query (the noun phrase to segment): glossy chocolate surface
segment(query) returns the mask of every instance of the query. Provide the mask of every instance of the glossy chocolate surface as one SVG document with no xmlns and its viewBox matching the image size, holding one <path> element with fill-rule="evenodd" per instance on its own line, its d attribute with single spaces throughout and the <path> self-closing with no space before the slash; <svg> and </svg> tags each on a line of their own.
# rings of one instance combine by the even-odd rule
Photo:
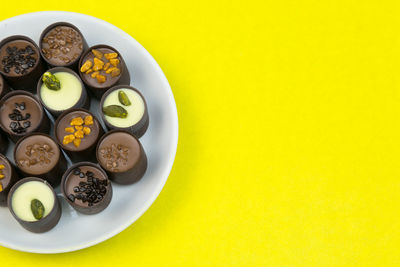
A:
<svg viewBox="0 0 400 267">
<path fill-rule="evenodd" d="M 60 157 L 60 150 L 58 146 L 53 139 L 45 135 L 38 135 L 34 134 L 27 137 L 22 140 L 17 144 L 14 155 L 16 164 L 23 172 L 28 173 L 32 175 L 38 175 L 46 173 L 53 169 L 59 161 Z"/>
<path fill-rule="evenodd" d="M 67 196 L 71 194 L 75 194 L 74 189 L 75 187 L 79 187 L 79 183 L 82 182 L 87 182 L 87 178 L 81 178 L 73 173 L 73 171 L 71 171 L 66 178 L 65 185 L 65 191 L 67 195 Z M 99 168 L 96 168 L 92 166 L 81 166 L 78 168 L 82 171 L 81 172 L 85 173 L 89 171 L 93 173 L 95 178 L 102 180 L 100 181 L 107 180 L 107 179 L 106 175 L 102 172 L 101 172 Z M 80 199 L 75 198 L 74 204 L 84 207 L 89 207 L 88 201 L 84 202 Z M 98 204 L 93 204 L 96 205 Z"/>
<path fill-rule="evenodd" d="M 100 164 L 106 171 L 109 177 L 109 179 L 118 184 L 131 184 L 136 182 L 143 177 L 147 169 L 147 157 L 142 145 L 141 145 L 139 140 L 131 133 L 124 130 L 114 130 L 105 134 L 100 140 L 96 149 L 96 155 Z"/>
<path fill-rule="evenodd" d="M 91 113 L 81 110 L 75 110 L 77 111 L 72 111 L 65 114 L 65 113 L 57 120 L 55 130 L 55 134 L 56 138 L 63 149 L 70 151 L 81 151 L 87 149 L 92 146 L 98 141 L 100 132 L 102 132 L 101 126 L 95 117 Z M 76 147 L 72 142 L 68 144 L 63 144 L 63 140 L 65 135 L 70 135 L 71 133 L 65 131 L 65 128 L 73 127 L 70 125 L 72 118 L 80 117 L 84 118 L 89 115 L 93 117 L 93 125 L 88 125 L 83 126 L 91 129 L 90 135 L 84 135 L 84 138 L 81 139 L 81 143 L 79 147 Z"/>
<path fill-rule="evenodd" d="M 56 26 L 47 32 L 41 41 L 41 47 L 43 54 L 44 58 L 52 65 L 59 66 L 63 66 L 68 64 L 78 59 L 81 55 L 83 51 L 83 42 L 81 34 L 73 28 L 68 26 Z"/>
<path fill-rule="evenodd" d="M 62 192 L 68 203 L 76 210 L 84 214 L 95 214 L 100 212 L 107 208 L 112 198 L 113 193 L 112 190 L 112 186 L 105 171 L 97 164 L 89 162 L 81 162 L 73 165 L 66 171 L 62 178 L 61 187 Z M 88 171 L 93 173 L 89 175 Z M 99 191 L 93 191 L 94 189 Z"/>
<path fill-rule="evenodd" d="M 138 142 L 134 137 L 127 133 L 123 132 L 116 132 L 106 136 L 100 143 L 99 147 L 97 152 L 100 165 L 105 169 L 109 171 L 116 172 L 124 172 L 134 167 L 137 163 L 141 155 L 141 151 L 140 146 Z M 113 156 L 116 155 L 117 157 Z"/>
<path fill-rule="evenodd" d="M 91 72 L 90 74 L 86 74 L 82 73 L 82 75 L 84 82 L 93 87 L 105 88 L 113 86 L 120 78 L 120 75 L 116 76 L 117 77 L 112 77 L 111 74 L 107 74 L 105 70 L 101 70 L 99 74 L 103 75 L 106 77 L 106 81 L 103 83 L 99 83 L 96 78 L 91 78 Z M 93 53 L 89 51 L 85 56 L 82 61 L 82 65 L 83 64 L 88 60 L 93 61 L 95 57 Z M 108 48 L 98 48 L 95 50 L 97 50 L 104 54 L 111 53 L 117 53 L 113 50 Z M 121 57 L 120 57 L 119 53 L 117 59 L 121 62 Z M 104 55 L 102 61 L 106 61 Z M 118 66 L 120 69 L 121 67 L 121 63 Z M 113 67 L 112 65 L 109 67 Z"/>
<path fill-rule="evenodd" d="M 25 110 L 21 111 L 22 115 L 25 116 L 29 113 L 31 117 L 27 120 L 30 121 L 30 127 L 26 128 L 26 132 L 18 135 L 22 135 L 21 136 L 33 131 L 39 126 L 44 115 L 43 110 L 40 104 L 37 100 L 30 96 L 20 94 L 22 95 L 15 95 L 8 98 L 4 101 L 4 104 L 0 108 L 0 123 L 3 129 L 7 132 L 11 134 L 18 134 L 11 130 L 10 125 L 13 120 L 9 116 L 13 111 L 16 107 L 16 103 L 25 103 Z"/>
<path fill-rule="evenodd" d="M 35 68 L 38 63 L 40 58 L 39 56 L 39 52 L 35 45 L 30 42 L 26 40 L 13 40 L 6 43 L 0 48 L 0 70 L 6 75 L 11 77 L 15 77 L 22 76 L 28 74 Z M 25 59 L 30 57 L 34 59 L 35 61 L 34 65 L 30 66 L 27 64 L 17 68 L 14 66 L 10 68 L 8 73 L 5 69 L 6 63 L 5 65 L 6 60 L 5 59 L 11 55 L 8 52 L 10 48 L 15 48 L 19 51 L 24 51 L 28 46 L 32 50 L 31 54 L 23 53 L 21 58 Z M 20 71 L 16 72 L 17 69 L 20 69 Z M 21 71 L 25 69 L 25 73 Z M 17 61 L 19 60 L 14 60 Z"/>
</svg>

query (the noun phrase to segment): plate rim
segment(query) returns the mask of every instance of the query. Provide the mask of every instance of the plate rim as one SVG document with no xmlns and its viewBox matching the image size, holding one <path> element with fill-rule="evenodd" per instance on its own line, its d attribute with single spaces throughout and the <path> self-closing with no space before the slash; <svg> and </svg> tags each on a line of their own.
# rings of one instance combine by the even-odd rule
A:
<svg viewBox="0 0 400 267">
<path fill-rule="evenodd" d="M 171 106 L 173 115 L 171 122 L 173 131 L 171 141 L 172 141 L 171 154 L 165 167 L 161 178 L 161 182 L 149 199 L 144 204 L 142 208 L 128 220 L 113 230 L 93 240 L 74 246 L 57 249 L 36 249 L 28 247 L 5 243 L 0 239 L 0 245 L 7 248 L 30 253 L 49 254 L 65 253 L 84 249 L 93 246 L 109 239 L 117 235 L 134 223 L 137 220 L 146 212 L 158 197 L 165 185 L 171 172 L 174 163 L 178 145 L 179 128 L 178 119 L 178 114 L 175 99 L 170 85 L 167 78 L 159 65 L 149 52 L 135 39 L 130 35 L 116 26 L 106 21 L 93 16 L 77 12 L 63 11 L 40 11 L 38 12 L 30 12 L 11 17 L 4 20 L 0 21 L 0 25 L 18 20 L 22 17 L 36 16 L 42 14 L 51 15 L 55 15 L 59 14 L 68 15 L 79 17 L 80 16 L 95 20 L 99 23 L 104 24 L 112 28 L 122 35 L 134 42 L 139 48 L 143 50 L 145 56 L 156 69 L 159 74 L 163 84 L 168 88 L 168 102 Z"/>
</svg>

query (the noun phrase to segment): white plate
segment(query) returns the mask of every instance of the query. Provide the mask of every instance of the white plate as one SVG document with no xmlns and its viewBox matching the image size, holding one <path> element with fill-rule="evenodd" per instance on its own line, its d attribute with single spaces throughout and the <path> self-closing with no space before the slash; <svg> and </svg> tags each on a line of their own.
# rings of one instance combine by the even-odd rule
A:
<svg viewBox="0 0 400 267">
<path fill-rule="evenodd" d="M 21 227 L 14 219 L 7 208 L 0 208 L 0 245 L 18 250 L 39 253 L 59 253 L 77 250 L 91 246 L 103 241 L 117 234 L 129 226 L 147 210 L 161 191 L 171 170 L 176 152 L 178 136 L 178 121 L 175 103 L 171 89 L 165 76 L 156 62 L 152 57 L 141 45 L 125 32 L 106 22 L 93 17 L 81 14 L 66 12 L 37 12 L 14 17 L 0 22 L 0 39 L 17 34 L 28 36 L 38 43 L 40 34 L 49 24 L 60 21 L 70 22 L 79 28 L 90 46 L 97 44 L 107 44 L 116 48 L 123 56 L 131 75 L 131 85 L 139 89 L 147 100 L 150 122 L 148 130 L 141 140 L 148 158 L 148 168 L 144 177 L 138 182 L 132 185 L 124 186 L 113 184 L 113 198 L 108 208 L 96 215 L 83 215 L 74 211 L 61 196 L 59 186 L 56 190 L 62 205 L 62 217 L 57 226 L 47 233 L 39 234 L 30 233 Z M 92 112 L 98 107 L 98 101 L 92 101 Z M 12 145 L 7 154 L 10 159 Z"/>
</svg>

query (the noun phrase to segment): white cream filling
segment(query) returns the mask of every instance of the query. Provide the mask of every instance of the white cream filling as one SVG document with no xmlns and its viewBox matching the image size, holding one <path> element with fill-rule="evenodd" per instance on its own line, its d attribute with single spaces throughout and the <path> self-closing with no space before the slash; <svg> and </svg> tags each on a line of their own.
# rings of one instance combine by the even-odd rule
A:
<svg viewBox="0 0 400 267">
<path fill-rule="evenodd" d="M 58 72 L 53 74 L 57 77 L 56 78 L 60 80 L 61 90 L 54 90 L 48 89 L 44 83 L 42 84 L 40 93 L 42 101 L 44 102 L 46 106 L 54 110 L 65 110 L 70 108 L 76 104 L 79 100 L 82 93 L 82 87 L 80 81 L 73 74 L 66 72 Z"/>
<path fill-rule="evenodd" d="M 141 96 L 135 91 L 130 89 L 123 88 L 115 90 L 108 95 L 103 103 L 103 107 L 110 105 L 118 105 L 122 107 L 127 110 L 128 115 L 126 118 L 122 118 L 112 117 L 105 115 L 106 120 L 111 124 L 117 127 L 125 128 L 133 125 L 137 123 L 143 116 L 145 108 L 144 102 Z M 126 106 L 122 105 L 119 100 L 118 95 L 119 90 L 125 92 L 129 99 L 132 105 Z"/>
</svg>

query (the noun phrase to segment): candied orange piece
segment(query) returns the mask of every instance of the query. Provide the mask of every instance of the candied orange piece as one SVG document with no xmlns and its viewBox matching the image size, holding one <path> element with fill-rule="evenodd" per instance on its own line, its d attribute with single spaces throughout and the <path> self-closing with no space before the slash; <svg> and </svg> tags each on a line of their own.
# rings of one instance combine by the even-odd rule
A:
<svg viewBox="0 0 400 267">
<path fill-rule="evenodd" d="M 106 72 L 108 74 L 112 72 L 112 71 L 116 69 L 116 67 L 111 67 L 107 69 Z"/>
<path fill-rule="evenodd" d="M 82 130 L 79 130 L 75 132 L 74 135 L 76 138 L 83 138 L 84 134 Z"/>
<path fill-rule="evenodd" d="M 64 136 L 63 143 L 65 145 L 66 145 L 72 142 L 75 138 L 76 137 L 72 134 Z"/>
<path fill-rule="evenodd" d="M 84 120 L 84 124 L 87 125 L 92 125 L 93 123 L 93 117 L 91 115 L 87 115 Z"/>
<path fill-rule="evenodd" d="M 75 146 L 75 147 L 79 147 L 81 143 L 81 139 L 80 138 L 76 138 L 76 140 L 75 138 L 73 142 Z"/>
<path fill-rule="evenodd" d="M 93 69 L 94 71 L 98 71 L 102 70 L 103 67 L 105 63 L 101 60 L 97 58 L 94 58 L 94 64 Z"/>
<path fill-rule="evenodd" d="M 83 123 L 84 122 L 82 118 L 80 117 L 75 117 L 77 118 L 73 118 L 71 121 L 70 125 L 73 126 L 81 126 Z"/>
<path fill-rule="evenodd" d="M 99 51 L 95 49 L 92 49 L 92 54 L 93 52 L 94 56 L 100 59 L 103 57 L 103 54 Z"/>
<path fill-rule="evenodd" d="M 3 187 L 1 183 L 0 184 L 0 192 L 4 191 L 3 190 Z"/>
<path fill-rule="evenodd" d="M 110 63 L 108 62 L 104 65 L 103 70 L 106 70 L 110 67 Z"/>
<path fill-rule="evenodd" d="M 89 135 L 91 131 L 92 130 L 88 127 L 85 127 L 84 126 L 83 131 L 85 135 Z"/>
<path fill-rule="evenodd" d="M 106 77 L 104 75 L 100 75 L 100 74 L 96 76 L 96 78 L 99 84 L 100 83 L 104 83 L 106 81 Z"/>
<path fill-rule="evenodd" d="M 0 179 L 3 179 L 4 177 L 4 175 L 2 174 L 0 174 Z"/>
<path fill-rule="evenodd" d="M 106 53 L 108 54 L 104 54 L 105 58 L 108 60 L 113 59 L 118 57 L 118 54 L 116 53 Z"/>
<path fill-rule="evenodd" d="M 117 66 L 120 62 L 120 60 L 118 59 L 110 59 L 109 61 L 111 64 L 112 65 L 115 67 L 117 67 Z"/>
<path fill-rule="evenodd" d="M 91 75 L 92 78 L 96 78 L 97 75 L 99 75 L 99 71 L 95 71 L 97 72 L 93 72 Z"/>
<path fill-rule="evenodd" d="M 116 68 L 111 72 L 111 76 L 114 77 L 118 77 L 116 76 L 120 75 L 121 71 L 120 73 L 120 69 Z"/>
<path fill-rule="evenodd" d="M 81 67 L 80 71 L 82 72 L 86 72 L 87 71 L 92 67 L 93 63 L 89 60 L 87 60 Z"/>
<path fill-rule="evenodd" d="M 89 74 L 93 72 L 93 70 L 91 69 L 88 70 L 84 73 Z"/>
<path fill-rule="evenodd" d="M 0 170 L 3 170 L 5 167 L 5 165 L 1 164 L 0 165 Z"/>
<path fill-rule="evenodd" d="M 64 129 L 66 130 L 64 131 L 71 133 L 73 133 L 75 131 L 73 127 L 68 127 Z"/>
<path fill-rule="evenodd" d="M 75 129 L 78 130 L 82 130 L 83 128 L 83 126 L 75 126 Z"/>
</svg>

